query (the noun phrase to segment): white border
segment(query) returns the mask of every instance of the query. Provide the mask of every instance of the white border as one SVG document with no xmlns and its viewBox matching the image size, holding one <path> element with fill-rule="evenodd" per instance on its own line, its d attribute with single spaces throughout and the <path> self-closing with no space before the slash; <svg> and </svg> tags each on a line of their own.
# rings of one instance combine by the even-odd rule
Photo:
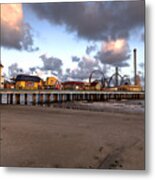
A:
<svg viewBox="0 0 155 180">
<path fill-rule="evenodd" d="M 130 179 L 134 180 L 134 179 L 138 180 L 149 179 L 155 179 L 155 147 L 155 119 L 153 119 L 153 111 L 155 108 L 155 88 L 154 84 L 155 80 L 155 60 L 154 56 L 155 50 L 155 11 L 155 5 L 154 0 L 146 0 L 146 57 L 146 72 L 147 70 L 146 77 L 146 120 L 145 118 L 146 126 L 146 171 L 129 171 L 109 170 L 111 171 L 103 170 L 87 170 L 65 169 L 54 169 L 22 168 L 0 168 L 0 178 L 3 180 L 11 179 L 12 180 L 24 180 L 31 179 L 35 180 L 50 179 L 54 178 L 55 179 L 72 180 L 87 179 L 91 180 L 95 178 L 96 179 L 100 179 L 109 178 L 110 180 L 115 179 L 123 180 Z M 29 2 L 25 0 L 0 0 L 0 2 Z M 41 2 L 44 0 L 32 0 L 30 2 Z M 66 0 L 61 0 L 64 1 Z"/>
</svg>

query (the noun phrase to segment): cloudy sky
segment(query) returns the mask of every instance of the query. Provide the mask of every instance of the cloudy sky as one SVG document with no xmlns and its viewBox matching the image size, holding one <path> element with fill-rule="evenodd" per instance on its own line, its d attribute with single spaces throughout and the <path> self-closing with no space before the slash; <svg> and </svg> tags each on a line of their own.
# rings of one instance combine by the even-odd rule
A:
<svg viewBox="0 0 155 180">
<path fill-rule="evenodd" d="M 139 76 L 144 76 L 144 12 L 144 0 L 139 0 L 137 1 L 110 1 L 90 2 L 56 3 L 7 4 L 1 4 L 1 60 L 4 66 L 4 73 L 9 77 L 23 73 L 36 74 L 44 78 L 52 74 L 56 75 L 62 80 L 67 80 L 71 79 L 78 80 L 83 80 L 88 79 L 89 75 L 94 69 L 98 69 L 102 71 L 108 76 L 112 75 L 115 70 L 115 66 L 119 66 L 119 71 L 121 75 L 128 74 L 132 79 L 133 75 L 133 49 L 137 48 L 138 70 Z"/>
</svg>

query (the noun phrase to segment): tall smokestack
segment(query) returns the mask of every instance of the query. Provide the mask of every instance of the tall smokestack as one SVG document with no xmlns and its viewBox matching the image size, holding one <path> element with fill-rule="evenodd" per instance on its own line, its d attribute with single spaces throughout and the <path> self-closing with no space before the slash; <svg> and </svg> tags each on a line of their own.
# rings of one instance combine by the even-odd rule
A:
<svg viewBox="0 0 155 180">
<path fill-rule="evenodd" d="M 137 77 L 137 56 L 136 58 L 137 54 L 137 50 L 135 49 L 133 50 L 134 56 L 134 85 L 137 85 L 137 79 L 136 81 Z"/>
</svg>

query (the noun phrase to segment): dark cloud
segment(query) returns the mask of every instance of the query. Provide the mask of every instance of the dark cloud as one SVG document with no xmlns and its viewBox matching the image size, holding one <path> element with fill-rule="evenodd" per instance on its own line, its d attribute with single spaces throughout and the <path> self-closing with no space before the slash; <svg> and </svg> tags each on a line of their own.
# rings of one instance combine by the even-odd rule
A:
<svg viewBox="0 0 155 180">
<path fill-rule="evenodd" d="M 80 60 L 80 58 L 76 56 L 72 56 L 72 62 L 79 62 Z"/>
<path fill-rule="evenodd" d="M 22 6 L 21 4 L 2 4 L 1 7 L 1 13 L 0 17 L 1 23 L 0 22 L 1 28 L 1 42 L 1 46 L 9 49 L 24 50 L 30 51 L 34 51 L 38 50 L 38 48 L 34 48 L 33 45 L 34 44 L 33 39 L 32 30 L 29 24 L 25 23 L 23 19 L 23 15 Z"/>
<path fill-rule="evenodd" d="M 84 38 L 88 40 L 106 40 L 110 37 L 111 39 L 124 38 L 128 37 L 130 31 L 136 28 L 140 28 L 144 26 L 144 4 L 145 4 L 143 0 L 139 0 L 137 1 L 114 1 L 92 2 L 77 2 L 71 3 L 73 2 L 49 3 L 40 3 L 28 4 L 27 6 L 31 8 L 38 17 L 39 19 L 46 20 L 50 23 L 58 25 L 65 25 L 67 31 L 72 32 L 76 32 L 77 36 Z"/>
<path fill-rule="evenodd" d="M 89 45 L 91 46 L 87 46 L 86 50 L 86 54 L 89 55 L 90 55 L 91 52 L 96 50 L 97 48 L 97 46 L 95 45 Z"/>
<path fill-rule="evenodd" d="M 15 77 L 19 74 L 25 73 L 23 72 L 25 71 L 21 68 L 19 68 L 17 63 L 14 63 L 8 67 L 8 72 L 10 77 Z"/>
<path fill-rule="evenodd" d="M 33 44 L 34 46 L 33 36 L 31 32 L 32 30 L 31 26 L 27 23 L 25 23 L 24 26 L 23 32 L 23 36 L 21 42 L 20 41 L 21 46 L 21 50 L 22 49 L 26 50 L 30 52 L 37 51 L 39 50 L 39 47 L 34 47 Z"/>
<path fill-rule="evenodd" d="M 22 31 L 21 33 L 20 31 L 20 33 L 13 30 L 7 28 L 7 26 L 3 25 L 1 27 L 1 46 L 6 48 L 10 49 L 25 50 L 30 52 L 39 50 L 39 48 L 37 47 L 34 48 L 33 45 L 34 41 L 33 43 L 32 35 L 30 31 L 30 29 L 28 25 L 29 24 L 23 24 Z"/>
<path fill-rule="evenodd" d="M 30 67 L 29 69 L 32 73 L 36 71 L 36 68 L 34 67 Z"/>
<path fill-rule="evenodd" d="M 67 74 L 69 74 L 71 70 L 69 69 L 71 68 L 67 68 L 66 71 Z"/>
<path fill-rule="evenodd" d="M 71 75 L 71 69 L 69 68 L 67 68 L 65 73 L 63 74 L 62 81 L 67 81 L 72 80 Z"/>
<path fill-rule="evenodd" d="M 82 58 L 81 59 L 78 63 L 78 67 L 76 69 L 70 70 L 72 69 L 67 69 L 66 72 L 65 76 L 64 74 L 64 79 L 62 80 L 70 80 L 68 79 L 81 80 L 88 79 L 91 72 L 96 69 L 99 69 L 99 65 L 97 60 L 90 57 L 86 57 L 86 56 Z"/>
<path fill-rule="evenodd" d="M 41 70 L 47 72 L 45 71 L 49 71 L 52 73 L 50 74 L 54 74 L 56 75 L 60 78 L 62 75 L 62 66 L 63 64 L 61 59 L 55 57 L 51 57 L 47 58 L 46 55 L 41 55 L 40 58 L 42 59 L 43 63 L 43 67 L 40 68 Z"/>
<path fill-rule="evenodd" d="M 102 64 L 108 64 L 114 66 L 122 67 L 126 66 L 130 66 L 129 65 L 127 61 L 130 57 L 130 49 L 128 44 L 126 40 L 124 39 L 119 39 L 115 41 L 108 40 L 110 41 L 103 42 L 101 49 L 97 54 L 95 57 L 95 58 L 99 59 Z"/>
<path fill-rule="evenodd" d="M 31 67 L 29 68 L 30 74 L 33 74 L 38 72 L 36 71 L 40 68 L 36 67 Z"/>
</svg>

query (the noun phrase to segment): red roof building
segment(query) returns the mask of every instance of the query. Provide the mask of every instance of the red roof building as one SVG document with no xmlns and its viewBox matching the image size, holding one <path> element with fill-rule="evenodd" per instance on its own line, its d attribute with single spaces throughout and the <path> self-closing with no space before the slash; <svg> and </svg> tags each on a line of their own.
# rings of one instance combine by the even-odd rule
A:
<svg viewBox="0 0 155 180">
<path fill-rule="evenodd" d="M 83 90 L 85 85 L 85 83 L 80 81 L 65 81 L 67 82 L 63 82 L 62 85 L 64 90 Z"/>
</svg>

